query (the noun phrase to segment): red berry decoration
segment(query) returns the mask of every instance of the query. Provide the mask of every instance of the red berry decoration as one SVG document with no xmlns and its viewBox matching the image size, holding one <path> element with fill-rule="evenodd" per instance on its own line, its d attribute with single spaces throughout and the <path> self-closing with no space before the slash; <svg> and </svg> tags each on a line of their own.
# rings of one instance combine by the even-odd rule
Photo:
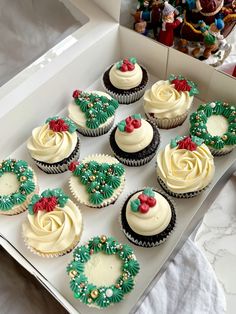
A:
<svg viewBox="0 0 236 314">
<path fill-rule="evenodd" d="M 128 134 L 129 133 L 133 132 L 134 128 L 135 127 L 131 124 L 129 124 L 125 126 L 125 130 Z"/>
<path fill-rule="evenodd" d="M 128 66 L 127 65 L 123 63 L 120 69 L 122 72 L 127 72 L 128 70 Z"/>
<path fill-rule="evenodd" d="M 129 64 L 130 62 L 126 57 L 123 61 L 124 64 Z"/>
<path fill-rule="evenodd" d="M 141 120 L 137 119 L 135 119 L 132 121 L 132 125 L 133 125 L 135 129 L 141 127 Z"/>
<path fill-rule="evenodd" d="M 69 164 L 68 170 L 72 172 L 74 172 L 76 168 L 77 165 L 79 165 L 79 162 L 73 161 Z"/>
<path fill-rule="evenodd" d="M 135 64 L 129 63 L 127 64 L 128 68 L 129 72 L 130 71 L 134 70 L 135 66 L 133 65 Z"/>
<path fill-rule="evenodd" d="M 76 90 L 74 91 L 72 96 L 74 97 L 72 98 L 78 98 L 81 92 L 78 90 Z"/>
<path fill-rule="evenodd" d="M 148 198 L 146 202 L 150 207 L 154 207 L 156 204 L 156 199 L 153 197 L 148 197 Z"/>
<path fill-rule="evenodd" d="M 146 203 L 142 203 L 139 207 L 139 211 L 142 213 L 147 213 L 149 210 L 149 205 Z"/>
<path fill-rule="evenodd" d="M 138 197 L 138 199 L 139 199 L 141 203 L 146 203 L 148 199 L 148 196 L 144 194 L 140 194 Z"/>
</svg>

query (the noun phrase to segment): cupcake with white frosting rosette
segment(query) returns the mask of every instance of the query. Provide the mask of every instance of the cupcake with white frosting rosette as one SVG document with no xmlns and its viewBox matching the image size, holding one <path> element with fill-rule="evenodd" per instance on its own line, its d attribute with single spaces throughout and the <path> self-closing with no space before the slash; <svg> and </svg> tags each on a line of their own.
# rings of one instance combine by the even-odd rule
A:
<svg viewBox="0 0 236 314">
<path fill-rule="evenodd" d="M 195 136 L 190 137 L 186 136 L 182 137 L 178 136 L 174 139 L 170 141 L 172 142 L 166 146 L 163 150 L 158 153 L 157 158 L 157 177 L 160 184 L 165 191 L 170 195 L 179 198 L 188 198 L 196 196 L 206 189 L 206 188 L 211 182 L 215 173 L 214 158 L 208 148 L 203 142 L 203 140 Z"/>
<path fill-rule="evenodd" d="M 129 196 L 122 207 L 121 214 L 121 226 L 122 230 L 130 242 L 139 246 L 148 248 L 156 246 L 165 241 L 172 232 L 176 223 L 176 215 L 174 205 L 170 198 L 162 192 L 152 188 L 145 188 L 136 191 Z"/>
<path fill-rule="evenodd" d="M 62 118 L 55 116 L 57 117 L 48 118 L 45 123 L 41 126 L 37 127 L 32 131 L 32 135 L 29 139 L 27 143 L 27 148 L 31 156 L 35 161 L 38 167 L 45 172 L 51 174 L 61 173 L 66 171 L 70 162 L 79 158 L 80 141 L 78 135 L 76 131 L 76 126 L 73 121 L 68 118 Z"/>
<path fill-rule="evenodd" d="M 70 252 L 78 243 L 81 237 L 83 227 L 81 211 L 78 208 L 61 189 L 55 189 L 51 190 L 46 190 L 40 195 L 35 194 L 32 198 L 31 202 L 28 207 L 28 212 L 27 221 L 23 223 L 23 236 L 26 246 L 34 253 L 43 257 L 56 257 Z"/>
<path fill-rule="evenodd" d="M 113 151 L 116 158 L 122 163 L 128 166 L 141 166 L 151 161 L 151 160 L 155 155 L 157 150 L 160 143 L 160 135 L 158 130 L 156 126 L 152 121 L 143 119 L 140 114 L 135 114 L 130 116 L 118 123 L 111 133 L 110 138 L 110 145 Z"/>
<path fill-rule="evenodd" d="M 144 110 L 146 115 L 150 120 L 154 121 L 159 128 L 167 129 L 174 128 L 182 124 L 186 119 L 194 98 L 194 95 L 198 94 L 196 84 L 189 80 L 188 80 L 181 76 L 177 76 L 171 75 L 167 81 L 161 80 L 152 85 L 151 89 L 147 90 L 144 95 Z"/>
<path fill-rule="evenodd" d="M 69 118 L 71 119 L 76 123 L 78 132 L 86 136 L 99 136 L 104 134 L 108 132 L 111 128 L 114 122 L 115 118 L 115 112 L 119 105 L 117 100 L 114 99 L 106 93 L 99 91 L 83 92 L 78 90 L 74 90 L 73 95 L 74 101 L 69 104 L 68 108 L 69 114 Z"/>
<path fill-rule="evenodd" d="M 138 64 L 136 58 L 132 57 L 121 60 L 114 64 L 104 73 L 103 78 L 103 84 L 105 91 L 109 94 L 114 98 L 117 99 L 120 104 L 129 104 L 137 101 L 143 96 L 145 88 L 147 84 L 148 80 L 148 75 L 146 69 Z"/>
</svg>

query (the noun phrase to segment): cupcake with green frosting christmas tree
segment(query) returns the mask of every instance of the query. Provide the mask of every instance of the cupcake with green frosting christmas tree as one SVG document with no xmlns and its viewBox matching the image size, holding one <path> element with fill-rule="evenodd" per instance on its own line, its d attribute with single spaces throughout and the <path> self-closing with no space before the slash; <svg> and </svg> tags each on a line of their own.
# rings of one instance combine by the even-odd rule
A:
<svg viewBox="0 0 236 314">
<path fill-rule="evenodd" d="M 102 235 L 100 236 L 96 236 L 89 240 L 87 244 L 81 246 L 76 248 L 73 253 L 73 260 L 67 265 L 67 272 L 70 278 L 70 287 L 75 298 L 79 300 L 83 303 L 91 307 L 95 307 L 99 309 L 103 309 L 120 302 L 124 299 L 126 294 L 131 293 L 135 285 L 135 278 L 139 272 L 140 268 L 139 264 L 135 257 L 133 249 L 127 244 L 120 244 L 115 238 Z"/>
<path fill-rule="evenodd" d="M 225 102 L 219 101 L 215 101 L 213 102 L 209 102 L 205 104 L 201 104 L 198 108 L 196 112 L 192 113 L 190 117 L 190 133 L 203 139 L 205 144 L 207 145 L 211 152 L 215 156 L 219 156 L 224 155 L 231 152 L 236 146 L 236 107 Z"/>
<path fill-rule="evenodd" d="M 108 132 L 111 128 L 114 122 L 115 118 L 115 112 L 118 107 L 118 101 L 114 99 L 106 93 L 98 91 L 87 92 L 78 90 L 73 91 L 73 101 L 68 105 L 69 117 L 76 123 L 78 132 L 86 136 L 99 136 L 104 134 Z"/>
<path fill-rule="evenodd" d="M 38 188 L 36 176 L 32 168 L 28 164 L 27 162 L 23 160 L 8 159 L 0 162 L 0 215 L 14 215 L 22 212 L 26 210 L 29 203 L 33 195 L 38 192 Z"/>
<path fill-rule="evenodd" d="M 77 201 L 90 207 L 101 208 L 109 205 L 114 203 L 123 190 L 125 182 L 125 171 L 123 165 L 119 163 L 117 159 L 108 155 L 102 155 L 98 154 L 96 155 L 90 155 L 80 162 L 72 162 L 69 167 L 69 169 L 73 174 L 69 181 L 69 185 L 71 193 Z"/>
</svg>

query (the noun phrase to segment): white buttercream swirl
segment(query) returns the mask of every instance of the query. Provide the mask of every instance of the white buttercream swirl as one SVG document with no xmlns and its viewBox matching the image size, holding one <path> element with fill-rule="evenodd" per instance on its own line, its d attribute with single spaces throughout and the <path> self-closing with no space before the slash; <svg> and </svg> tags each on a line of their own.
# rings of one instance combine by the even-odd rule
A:
<svg viewBox="0 0 236 314">
<path fill-rule="evenodd" d="M 166 229 L 170 222 L 171 218 L 171 208 L 167 200 L 160 194 L 154 191 L 155 194 L 156 204 L 154 207 L 150 207 L 148 213 L 133 212 L 131 209 L 131 201 L 137 199 L 142 192 L 138 192 L 133 195 L 129 200 L 127 204 L 126 211 L 126 218 L 129 225 L 132 230 L 138 234 L 146 236 L 150 236 L 159 234 Z"/>
<path fill-rule="evenodd" d="M 128 153 L 134 153 L 140 151 L 148 146 L 151 142 L 153 138 L 153 129 L 151 125 L 146 120 L 142 119 L 141 120 L 141 127 L 135 129 L 130 133 L 126 132 L 122 132 L 117 128 L 116 132 L 115 133 L 115 139 L 116 143 L 120 149 Z"/>
<path fill-rule="evenodd" d="M 68 115 L 70 119 L 74 121 L 78 126 L 85 128 L 87 128 L 86 125 L 86 116 L 84 112 L 82 112 L 79 106 L 74 103 L 76 102 L 73 102 L 69 104 L 68 109 L 69 115 Z M 96 94 L 100 96 L 104 96 L 109 99 L 113 98 L 111 96 L 104 92 L 98 91 L 88 91 L 89 93 Z M 111 123 L 112 119 L 114 119 L 113 115 L 112 117 L 109 117 L 106 122 L 100 125 L 99 128 L 105 127 L 107 125 Z"/>
<path fill-rule="evenodd" d="M 76 132 L 72 133 L 67 131 L 63 132 L 55 132 L 50 129 L 48 122 L 42 126 L 37 127 L 32 131 L 32 135 L 27 143 L 27 147 L 30 153 L 33 158 L 39 161 L 50 163 L 55 163 L 60 161 L 70 156 L 77 144 L 78 138 Z"/>
<path fill-rule="evenodd" d="M 114 87 L 124 90 L 128 90 L 138 86 L 141 83 L 143 75 L 141 67 L 136 63 L 134 69 L 131 71 L 122 72 L 122 71 L 116 68 L 116 64 L 113 65 L 109 72 L 109 77 L 110 81 Z"/>
<path fill-rule="evenodd" d="M 152 113 L 155 117 L 160 118 L 173 118 L 183 114 L 189 109 L 191 105 L 193 100 L 193 96 L 190 96 L 188 91 L 182 91 L 178 92 L 174 87 L 174 84 L 171 84 L 168 80 L 166 81 L 161 80 L 152 85 L 151 89 L 147 90 L 144 95 L 144 109 L 145 113 Z"/>
<path fill-rule="evenodd" d="M 23 224 L 23 234 L 26 240 L 28 245 L 37 251 L 43 253 L 59 253 L 64 251 L 71 247 L 75 243 L 76 239 L 78 242 L 82 229 L 82 216 L 79 210 L 74 203 L 70 200 L 68 200 L 65 206 L 62 208 L 56 206 L 54 210 L 50 212 L 39 211 L 35 215 L 28 214 L 28 222 Z"/>
<path fill-rule="evenodd" d="M 157 174 L 163 181 L 169 190 L 176 193 L 185 193 L 197 191 L 202 189 L 206 187 L 211 181 L 214 175 L 215 169 L 213 157 L 207 146 L 203 143 L 200 147 L 199 145 L 196 150 L 190 151 L 185 149 L 171 148 L 170 145 L 167 145 L 164 150 L 160 151 L 157 157 Z"/>
</svg>

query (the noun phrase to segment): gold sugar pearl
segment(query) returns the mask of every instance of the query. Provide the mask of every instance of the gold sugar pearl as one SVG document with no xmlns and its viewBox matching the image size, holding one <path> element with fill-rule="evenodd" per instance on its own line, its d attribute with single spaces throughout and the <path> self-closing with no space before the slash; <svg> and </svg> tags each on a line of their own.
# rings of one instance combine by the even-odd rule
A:
<svg viewBox="0 0 236 314">
<path fill-rule="evenodd" d="M 90 192 L 95 193 L 97 191 L 94 189 Z"/>
<path fill-rule="evenodd" d="M 210 144 L 213 145 L 216 143 L 213 141 L 211 141 Z"/>
<path fill-rule="evenodd" d="M 227 107 L 228 105 L 229 104 L 225 102 L 224 101 L 223 106 Z"/>
<path fill-rule="evenodd" d="M 23 182 L 27 180 L 27 177 L 25 176 L 21 176 L 20 178 L 20 182 Z"/>
<path fill-rule="evenodd" d="M 95 181 L 95 176 L 91 176 L 89 177 L 90 181 Z"/>
<path fill-rule="evenodd" d="M 221 138 L 223 139 L 221 140 L 225 140 L 223 141 L 227 140 L 228 136 L 227 138 L 227 135 L 223 135 Z"/>
<path fill-rule="evenodd" d="M 116 289 L 117 288 L 120 288 L 120 285 L 119 284 L 115 284 Z"/>
<path fill-rule="evenodd" d="M 92 298 L 95 299 L 97 298 L 99 293 L 98 290 L 92 290 L 90 295 L 91 295 Z"/>
<path fill-rule="evenodd" d="M 77 271 L 76 270 L 72 270 L 69 272 L 69 276 L 72 278 L 73 278 L 77 275 Z"/>
<path fill-rule="evenodd" d="M 81 284 L 79 285 L 81 289 L 82 288 L 85 287 L 85 283 L 81 282 L 83 283 L 79 283 Z"/>
<path fill-rule="evenodd" d="M 1 163 L 0 165 L 0 169 L 2 169 L 3 165 Z"/>
<path fill-rule="evenodd" d="M 99 242 L 98 247 L 101 248 L 102 246 L 101 242 L 100 244 Z"/>
<path fill-rule="evenodd" d="M 88 108 L 92 108 L 93 106 L 92 102 L 91 104 L 90 102 L 88 105 Z"/>
<path fill-rule="evenodd" d="M 102 235 L 100 238 L 101 242 L 104 243 L 106 242 L 107 238 L 105 235 Z"/>
<path fill-rule="evenodd" d="M 25 190 L 21 191 L 21 194 L 25 195 L 27 193 L 24 191 Z"/>
<path fill-rule="evenodd" d="M 201 135 L 201 132 L 196 132 L 196 135 L 199 136 Z"/>
<path fill-rule="evenodd" d="M 195 123 L 195 126 L 199 126 L 199 123 Z"/>
<path fill-rule="evenodd" d="M 198 116 L 196 116 L 196 120 L 199 120 L 201 118 Z"/>
</svg>

